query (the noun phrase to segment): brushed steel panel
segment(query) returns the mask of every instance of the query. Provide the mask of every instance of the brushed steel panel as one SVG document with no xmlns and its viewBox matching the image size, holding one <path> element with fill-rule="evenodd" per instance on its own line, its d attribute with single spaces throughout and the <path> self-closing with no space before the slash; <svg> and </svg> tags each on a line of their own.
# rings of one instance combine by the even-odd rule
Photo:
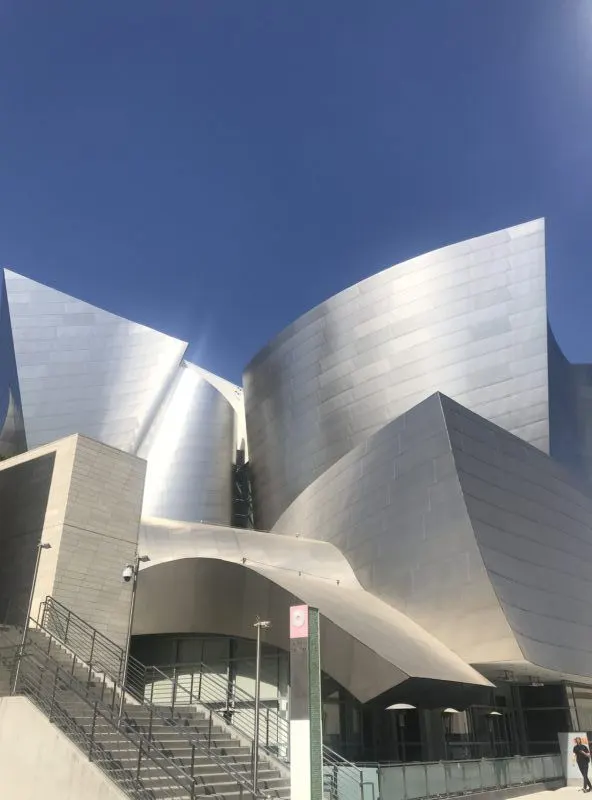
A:
<svg viewBox="0 0 592 800">
<path fill-rule="evenodd" d="M 548 451 L 547 371 L 544 222 L 539 220 L 428 253 L 379 273 L 329 299 L 288 327 L 255 357 L 245 371 L 245 398 L 258 526 L 269 529 L 290 503 L 329 467 L 388 422 L 439 390 L 477 411 L 506 424 L 511 431 L 530 438 L 539 447 Z M 512 409 L 495 407 L 497 396 L 528 398 Z M 522 378 L 537 370 L 541 379 L 530 383 Z M 487 396 L 487 390 L 504 383 L 504 387 Z"/>
<path fill-rule="evenodd" d="M 364 588 L 404 612 L 470 663 L 527 662 L 554 675 L 592 677 L 592 627 L 589 611 L 592 604 L 592 487 L 546 454 L 444 396 L 434 395 L 393 421 L 349 453 L 317 479 L 287 509 L 274 527 L 275 532 L 330 541 L 345 555 Z"/>
<path fill-rule="evenodd" d="M 134 630 L 136 634 L 172 632 L 210 632 L 252 638 L 255 615 L 264 613 L 273 623 L 268 635 L 269 643 L 288 648 L 287 631 L 288 607 L 295 599 L 317 607 L 322 615 L 322 647 L 323 669 L 364 703 L 411 676 L 487 686 L 488 682 L 450 650 L 399 611 L 363 590 L 344 556 L 331 544 L 224 527 L 144 520 L 140 533 L 140 547 L 151 555 L 151 561 L 140 573 Z M 215 593 L 218 602 L 210 602 Z"/>
<path fill-rule="evenodd" d="M 184 363 L 179 370 L 174 382 L 138 452 L 148 462 L 143 515 L 188 521 L 206 521 L 228 525 L 231 517 L 231 467 L 235 453 L 235 413 L 229 402 L 190 364 Z"/>
<path fill-rule="evenodd" d="M 4 375 L 0 376 L 0 404 L 5 401 L 4 428 L 0 428 L 0 452 L 32 448 L 77 432 L 148 460 L 148 474 L 144 500 L 144 513 L 186 520 L 204 520 L 229 525 L 232 511 L 231 489 L 232 465 L 237 447 L 245 445 L 244 415 L 241 389 L 182 360 L 187 344 L 82 302 L 9 271 L 4 271 L 4 299 L 0 319 L 0 347 L 4 348 Z"/>
</svg>

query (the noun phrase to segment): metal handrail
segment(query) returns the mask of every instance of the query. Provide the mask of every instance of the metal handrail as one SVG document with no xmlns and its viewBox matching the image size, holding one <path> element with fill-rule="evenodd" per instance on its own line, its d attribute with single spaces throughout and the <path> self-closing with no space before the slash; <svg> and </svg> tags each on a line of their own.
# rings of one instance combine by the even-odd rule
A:
<svg viewBox="0 0 592 800">
<path fill-rule="evenodd" d="M 120 762 L 96 741 L 97 718 L 107 723 L 111 729 L 138 750 L 135 780 L 129 770 L 124 771 L 132 780 L 132 785 L 127 780 L 124 785 L 127 791 L 132 790 L 132 796 L 149 800 L 152 796 L 149 789 L 143 786 L 140 777 L 142 762 L 149 761 L 152 766 L 162 771 L 180 788 L 189 792 L 191 798 L 207 797 L 221 797 L 207 792 L 205 781 L 200 777 L 205 792 L 196 794 L 197 778 L 159 749 L 156 742 L 126 721 L 120 724 L 115 709 L 104 703 L 100 698 L 89 692 L 73 673 L 77 661 L 74 657 L 72 672 L 65 669 L 46 652 L 29 639 L 26 644 L 24 652 L 18 657 L 23 661 L 17 685 L 17 691 L 30 697 L 41 710 L 46 712 L 50 721 L 67 720 L 65 733 L 75 731 L 74 742 L 80 746 L 82 741 L 88 745 L 89 760 L 101 764 L 95 754 L 100 752 L 119 769 L 123 769 Z M 69 691 L 93 713 L 90 733 L 85 730 L 59 701 L 60 692 Z M 253 797 L 261 797 L 248 792 Z M 112 770 L 105 770 L 110 775 Z M 36 667 L 39 673 L 33 672 Z"/>
<path fill-rule="evenodd" d="M 224 724 L 228 725 L 243 737 L 253 740 L 254 721 L 248 724 L 255 711 L 255 699 L 246 692 L 235 685 L 230 684 L 205 664 L 201 663 L 186 666 L 192 670 L 188 673 L 189 686 L 184 685 L 178 672 L 177 667 L 173 667 L 173 677 L 169 674 L 166 667 L 151 666 L 147 668 L 146 676 L 150 683 L 150 696 L 151 700 L 163 695 L 167 701 L 170 695 L 177 704 L 179 696 L 184 700 L 183 704 L 188 705 L 200 704 L 215 714 Z M 265 754 L 289 764 L 289 721 L 280 716 L 277 710 L 263 704 L 260 709 L 259 747 Z M 243 712 L 251 712 L 250 716 L 244 721 Z M 157 681 L 165 685 L 159 688 L 154 688 Z M 275 731 L 275 737 L 270 736 L 270 731 Z"/>
<path fill-rule="evenodd" d="M 325 745 L 323 749 L 323 776 L 325 789 L 331 798 L 335 797 L 341 800 L 355 800 L 359 798 L 364 798 L 364 774 L 362 769 L 348 761 Z"/>
<path fill-rule="evenodd" d="M 172 699 L 166 703 L 174 714 L 175 706 L 183 705 L 192 706 L 199 704 L 223 723 L 254 744 L 254 726 L 240 721 L 239 714 L 246 710 L 255 709 L 255 699 L 242 689 L 225 681 L 204 663 L 182 666 L 199 666 L 199 673 L 192 672 L 189 689 L 180 683 L 175 670 L 172 678 L 157 666 L 147 667 L 130 655 L 124 677 L 124 650 L 49 595 L 42 604 L 41 620 L 61 638 L 63 643 L 78 652 L 86 647 L 87 661 L 94 669 L 104 670 L 117 687 L 144 704 L 155 705 L 157 700 L 154 689 L 155 677 L 166 685 L 156 692 Z M 258 748 L 264 755 L 278 760 L 289 767 L 289 722 L 274 709 L 264 705 L 260 709 L 261 721 Z M 362 772 L 357 766 L 323 744 L 323 763 L 326 768 L 339 768 L 340 773 L 348 782 L 360 787 L 356 796 L 363 797 Z M 276 740 L 271 742 L 268 734 L 271 729 L 277 732 Z"/>
<path fill-rule="evenodd" d="M 147 667 L 130 655 L 125 672 L 125 691 L 140 702 L 147 702 L 146 690 L 158 672 L 161 681 L 168 682 L 171 695 L 183 694 L 187 705 L 198 703 L 214 714 L 222 723 L 231 727 L 242 737 L 253 741 L 253 728 L 240 723 L 232 706 L 240 696 L 243 703 L 247 706 L 255 704 L 254 698 L 236 686 L 229 696 L 228 688 L 206 664 L 200 664 L 200 676 L 197 681 L 200 691 L 194 694 L 192 684 L 191 693 L 156 667 Z M 96 671 L 104 671 L 118 687 L 124 687 L 124 650 L 52 597 L 48 595 L 40 607 L 40 619 L 43 626 L 65 645 L 70 648 Z M 289 723 L 275 711 L 265 706 L 259 711 L 264 720 L 260 728 L 259 748 L 263 754 L 287 763 L 289 756 Z M 271 730 L 277 730 L 277 742 L 261 741 L 261 737 Z M 222 710 L 216 696 L 216 682 L 226 699 Z"/>
<path fill-rule="evenodd" d="M 141 705 L 150 709 L 150 720 L 157 716 L 160 722 L 183 733 L 182 737 L 192 746 L 192 764 L 196 749 L 207 754 L 207 756 L 241 787 L 241 793 L 245 791 L 254 798 L 266 798 L 265 794 L 255 790 L 244 774 L 218 754 L 215 748 L 211 747 L 213 721 L 211 715 L 208 729 L 207 746 L 201 739 L 200 735 L 196 732 L 188 732 L 186 727 L 181 728 L 174 718 L 174 703 L 169 716 L 163 709 L 152 703 L 148 703 L 146 698 L 141 698 Z M 50 619 L 54 630 L 59 630 L 64 637 L 62 643 L 71 646 L 74 642 L 64 634 L 64 626 L 56 624 L 54 613 L 47 613 L 48 608 L 55 612 L 55 607 L 60 605 L 48 597 L 45 602 L 45 608 L 40 622 L 31 619 L 33 626 L 43 631 L 50 640 L 54 639 L 60 643 L 60 638 L 56 636 L 54 632 L 46 628 L 44 622 Z M 105 670 L 103 674 L 103 687 L 105 687 L 107 677 L 114 681 L 114 688 L 123 691 L 124 687 L 117 681 L 116 676 Z M 99 637 L 106 639 L 113 652 L 119 647 L 90 626 L 86 626 L 98 636 L 93 636 L 93 640 L 99 641 Z M 96 661 L 92 664 L 88 664 L 74 651 L 73 660 L 77 659 L 89 669 L 89 681 L 91 671 L 98 666 Z M 135 662 L 140 671 L 146 673 L 147 669 L 139 662 Z M 116 694 L 114 690 L 111 711 L 114 710 Z M 84 623 L 76 615 L 72 614 L 77 623 Z M 61 606 L 63 610 L 68 611 L 65 607 Z M 127 714 L 123 716 L 127 721 Z M 149 732 L 152 726 L 150 722 Z"/>
</svg>

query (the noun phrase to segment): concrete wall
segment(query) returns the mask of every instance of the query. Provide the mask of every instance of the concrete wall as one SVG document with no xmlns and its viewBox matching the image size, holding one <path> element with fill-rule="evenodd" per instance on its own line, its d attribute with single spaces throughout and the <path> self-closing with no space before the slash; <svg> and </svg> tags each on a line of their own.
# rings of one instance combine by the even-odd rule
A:
<svg viewBox="0 0 592 800">
<path fill-rule="evenodd" d="M 44 523 L 54 466 L 55 454 L 50 453 L 0 472 L 0 621 L 12 622 L 21 621 L 21 611 L 26 611 L 35 564 L 37 543 Z"/>
<path fill-rule="evenodd" d="M 12 621 L 21 621 L 28 602 L 38 541 L 52 545 L 50 550 L 42 550 L 32 612 L 36 616 L 41 602 L 50 594 L 92 625 L 120 644 L 125 642 L 131 587 L 121 581 L 122 567 L 133 559 L 137 544 L 146 463 L 138 458 L 81 436 L 72 436 L 0 463 L 0 614 L 10 600 L 12 607 Z"/>
<path fill-rule="evenodd" d="M 86 438 L 78 437 L 54 583 L 51 594 L 58 600 L 121 646 L 126 639 L 131 586 L 120 579 L 123 566 L 133 560 L 137 544 L 146 464 L 136 457 Z"/>
<path fill-rule="evenodd" d="M 56 800 L 125 800 L 126 796 L 57 729 L 42 714 L 28 699 L 21 697 L 0 698 L 0 796 L 9 800 Z"/>
</svg>

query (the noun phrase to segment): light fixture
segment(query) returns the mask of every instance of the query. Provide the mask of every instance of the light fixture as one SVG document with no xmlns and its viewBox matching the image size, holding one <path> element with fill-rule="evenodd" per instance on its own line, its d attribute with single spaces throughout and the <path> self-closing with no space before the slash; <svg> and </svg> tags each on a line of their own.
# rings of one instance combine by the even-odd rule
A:
<svg viewBox="0 0 592 800">
<path fill-rule="evenodd" d="M 443 709 L 442 713 L 445 714 L 456 714 L 461 713 L 457 709 L 450 707 Z"/>
<path fill-rule="evenodd" d="M 390 711 L 399 711 L 412 710 L 416 709 L 416 706 L 410 704 L 404 703 L 397 703 L 387 707 L 385 710 Z"/>
<path fill-rule="evenodd" d="M 489 712 L 488 716 L 493 717 L 499 717 L 503 716 L 501 712 L 494 710 L 490 712 Z"/>
</svg>

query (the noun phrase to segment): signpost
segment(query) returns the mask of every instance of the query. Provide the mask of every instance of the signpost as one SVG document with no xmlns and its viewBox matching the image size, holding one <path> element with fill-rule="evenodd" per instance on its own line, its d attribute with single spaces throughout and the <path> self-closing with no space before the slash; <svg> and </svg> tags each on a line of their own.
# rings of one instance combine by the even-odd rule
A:
<svg viewBox="0 0 592 800">
<path fill-rule="evenodd" d="M 290 607 L 290 750 L 291 796 L 300 800 L 323 800 L 323 777 L 321 687 L 319 621 L 319 613 L 317 609 L 304 605 Z"/>
</svg>

